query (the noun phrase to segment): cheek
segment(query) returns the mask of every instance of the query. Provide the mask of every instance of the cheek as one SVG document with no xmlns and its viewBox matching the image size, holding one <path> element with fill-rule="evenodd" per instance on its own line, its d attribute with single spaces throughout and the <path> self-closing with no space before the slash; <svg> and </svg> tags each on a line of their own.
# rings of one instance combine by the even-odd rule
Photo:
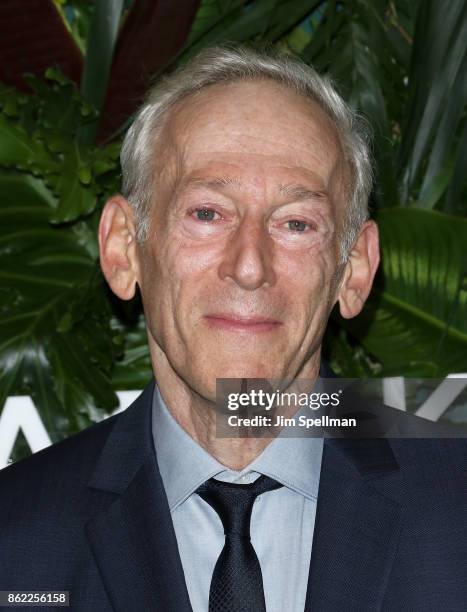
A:
<svg viewBox="0 0 467 612">
<path fill-rule="evenodd" d="M 179 283 L 174 269 L 168 254 L 167 244 L 163 244 L 159 243 L 155 245 L 156 240 L 154 238 L 151 244 L 146 244 L 141 268 L 142 272 L 141 294 L 143 301 L 145 316 L 148 324 L 153 330 L 160 327 L 160 322 L 167 317 L 167 312 L 171 311 L 174 300 L 173 295 L 177 290 Z"/>
<path fill-rule="evenodd" d="M 215 249 L 197 246 L 186 245 L 181 241 L 173 239 L 160 250 L 159 260 L 160 264 L 152 266 L 148 282 L 152 285 L 151 290 L 165 318 L 177 320 L 175 324 L 179 326 L 190 319 L 190 315 L 196 312 L 198 304 L 198 297 L 204 287 L 213 282 L 213 270 L 215 274 L 218 264 L 218 253 Z"/>
<path fill-rule="evenodd" d="M 314 250 L 304 254 L 299 258 L 288 256 L 282 257 L 280 264 L 281 268 L 282 290 L 288 298 L 291 308 L 291 315 L 296 317 L 292 328 L 292 333 L 307 337 L 316 333 L 316 329 L 322 326 L 329 315 L 330 307 L 330 291 L 331 279 L 334 268 L 330 259 L 318 250 Z"/>
<path fill-rule="evenodd" d="M 194 243 L 182 238 L 173 239 L 166 251 L 164 271 L 164 277 L 172 293 L 176 290 L 186 294 L 196 294 L 198 288 L 208 283 L 214 282 L 217 276 L 217 271 L 223 254 L 224 242 L 219 240 L 206 241 L 202 243 Z"/>
<path fill-rule="evenodd" d="M 301 250 L 300 253 L 293 253 L 282 250 L 276 260 L 277 264 L 280 268 L 280 276 L 283 280 L 285 287 L 290 286 L 290 295 L 304 295 L 308 294 L 310 298 L 325 291 L 334 270 L 333 259 L 326 253 L 320 249 L 315 249 Z"/>
</svg>

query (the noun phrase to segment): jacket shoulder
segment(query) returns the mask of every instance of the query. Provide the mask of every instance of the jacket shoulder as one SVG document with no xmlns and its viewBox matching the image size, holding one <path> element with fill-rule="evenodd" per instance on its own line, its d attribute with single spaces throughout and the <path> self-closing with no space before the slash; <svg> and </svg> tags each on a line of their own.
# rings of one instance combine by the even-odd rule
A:
<svg viewBox="0 0 467 612">
<path fill-rule="evenodd" d="M 31 517 L 39 511 L 54 507 L 54 501 L 66 505 L 68 500 L 71 504 L 79 501 L 79 496 L 83 493 L 96 461 L 109 435 L 123 413 L 118 413 L 32 455 L 0 470 L 0 496 L 2 500 L 0 516 L 14 516 L 18 519 Z"/>
</svg>

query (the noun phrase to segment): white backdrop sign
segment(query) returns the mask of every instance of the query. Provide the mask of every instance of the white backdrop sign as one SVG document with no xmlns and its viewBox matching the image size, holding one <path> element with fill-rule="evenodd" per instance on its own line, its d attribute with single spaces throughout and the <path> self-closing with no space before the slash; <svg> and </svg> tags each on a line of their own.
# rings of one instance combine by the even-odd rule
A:
<svg viewBox="0 0 467 612">
<path fill-rule="evenodd" d="M 13 396 L 8 398 L 0 415 L 0 469 L 8 465 L 18 434 L 22 432 L 32 452 L 36 452 L 50 445 L 52 442 L 37 409 L 29 396 Z M 444 379 L 433 392 L 417 409 L 415 414 L 429 420 L 436 421 L 450 406 L 467 385 L 467 373 L 449 374 L 448 379 L 459 379 L 454 385 L 452 380 L 448 385 Z M 394 377 L 381 379 L 383 401 L 388 405 L 401 410 L 406 410 L 406 396 L 405 379 L 401 377 Z M 111 414 L 116 414 L 129 406 L 139 395 L 141 391 L 121 391 L 117 393 L 121 405 Z"/>
</svg>

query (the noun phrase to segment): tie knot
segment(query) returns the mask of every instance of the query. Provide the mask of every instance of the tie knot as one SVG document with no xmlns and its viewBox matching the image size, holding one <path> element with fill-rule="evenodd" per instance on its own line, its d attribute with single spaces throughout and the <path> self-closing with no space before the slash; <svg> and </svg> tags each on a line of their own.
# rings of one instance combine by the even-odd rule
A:
<svg viewBox="0 0 467 612">
<path fill-rule="evenodd" d="M 280 488 L 282 484 L 262 474 L 256 481 L 250 484 L 239 484 L 220 481 L 212 478 L 201 485 L 196 491 L 218 514 L 224 527 L 225 535 L 235 535 L 250 539 L 250 519 L 254 502 L 258 496 L 268 491 Z"/>
</svg>

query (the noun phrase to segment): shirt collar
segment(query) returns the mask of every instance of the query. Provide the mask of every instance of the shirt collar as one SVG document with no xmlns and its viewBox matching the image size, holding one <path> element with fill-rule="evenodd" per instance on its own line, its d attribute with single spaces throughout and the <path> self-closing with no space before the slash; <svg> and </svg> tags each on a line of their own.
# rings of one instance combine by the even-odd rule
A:
<svg viewBox="0 0 467 612">
<path fill-rule="evenodd" d="M 317 499 L 323 447 L 323 439 L 307 437 L 285 437 L 279 436 L 272 441 L 257 458 L 242 470 L 238 472 L 228 469 L 200 446 L 178 423 L 172 415 L 162 397 L 156 382 L 153 398 L 152 415 L 152 430 L 157 459 L 170 510 L 174 510 L 182 503 L 206 480 L 220 474 L 225 477 L 235 475 L 239 477 L 251 471 L 257 472 L 273 478 L 285 486 L 311 499 Z"/>
</svg>

